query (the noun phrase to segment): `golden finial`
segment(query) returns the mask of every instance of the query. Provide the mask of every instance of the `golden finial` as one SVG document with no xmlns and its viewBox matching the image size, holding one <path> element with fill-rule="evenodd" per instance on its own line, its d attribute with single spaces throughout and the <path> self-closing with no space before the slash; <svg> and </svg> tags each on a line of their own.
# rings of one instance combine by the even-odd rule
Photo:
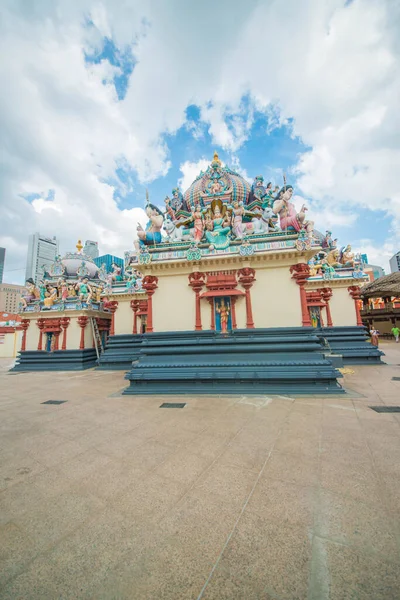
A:
<svg viewBox="0 0 400 600">
<path fill-rule="evenodd" d="M 218 163 L 220 166 L 221 162 L 219 158 L 218 153 L 216 150 L 214 151 L 213 162 L 214 162 Z"/>
<path fill-rule="evenodd" d="M 83 248 L 83 246 L 81 240 L 77 240 L 79 241 L 77 242 L 76 247 L 78 251 L 78 253 L 82 253 L 81 252 Z"/>
</svg>

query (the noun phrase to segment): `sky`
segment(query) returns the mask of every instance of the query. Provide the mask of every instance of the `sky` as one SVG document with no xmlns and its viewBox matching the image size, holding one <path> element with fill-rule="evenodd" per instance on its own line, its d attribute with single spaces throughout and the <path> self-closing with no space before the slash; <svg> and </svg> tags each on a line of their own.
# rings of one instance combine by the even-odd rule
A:
<svg viewBox="0 0 400 600">
<path fill-rule="evenodd" d="M 184 191 L 217 151 L 222 161 L 251 181 L 257 174 L 279 186 L 284 174 L 295 189 L 295 203 L 300 207 L 304 200 L 318 230 L 330 229 L 341 245 L 351 243 L 354 250 L 367 253 L 370 263 L 382 265 L 389 272 L 388 259 L 400 249 L 400 113 L 397 100 L 400 96 L 400 3 L 396 0 L 230 0 L 191 2 L 184 0 L 127 0 L 123 2 L 82 0 L 2 0 L 0 26 L 0 81 L 0 245 L 7 250 L 4 282 L 24 282 L 28 235 L 36 231 L 48 237 L 58 236 L 61 254 L 74 248 L 78 239 L 98 240 L 100 252 L 123 256 L 123 251 L 132 249 L 138 221 L 145 225 L 144 207 L 146 190 L 158 206 L 177 184 Z"/>
</svg>

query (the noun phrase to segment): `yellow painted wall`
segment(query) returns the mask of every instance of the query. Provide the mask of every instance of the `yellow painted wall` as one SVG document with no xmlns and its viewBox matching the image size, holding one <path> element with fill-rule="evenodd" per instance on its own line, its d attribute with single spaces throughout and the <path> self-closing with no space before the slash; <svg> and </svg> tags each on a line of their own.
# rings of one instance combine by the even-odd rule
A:
<svg viewBox="0 0 400 600">
<path fill-rule="evenodd" d="M 116 312 L 114 316 L 115 330 L 115 334 L 128 334 L 132 333 L 133 327 L 133 316 L 134 314 L 130 306 L 130 302 L 132 299 L 132 297 L 127 297 L 129 298 L 118 299 L 118 307 Z M 139 318 L 138 320 L 138 328 L 139 326 Z"/>
<path fill-rule="evenodd" d="M 291 277 L 289 267 L 285 265 L 281 267 L 258 269 L 256 271 L 256 281 L 251 289 L 252 302 L 254 323 L 256 328 L 281 327 L 296 327 L 302 325 L 300 294 L 299 287 Z"/>
<path fill-rule="evenodd" d="M 0 334 L 0 358 L 15 358 L 20 349 L 22 340 L 22 331 L 15 331 L 14 333 L 10 333 Z"/>
<path fill-rule="evenodd" d="M 153 296 L 153 327 L 155 332 L 164 331 L 186 331 L 195 329 L 195 294 L 191 287 L 189 287 L 187 274 L 176 274 L 168 276 L 159 276 L 158 283 L 158 287 Z M 209 328 L 209 314 L 210 306 L 207 301 L 201 300 L 201 308 L 202 320 L 204 319 L 203 328 Z"/>
<path fill-rule="evenodd" d="M 77 318 L 72 318 L 67 329 L 67 350 L 79 349 L 81 330 L 78 324 Z M 59 345 L 61 349 L 62 343 L 62 339 L 63 333 L 61 333 Z M 88 323 L 87 327 L 88 329 L 90 325 Z"/>
<path fill-rule="evenodd" d="M 354 301 L 347 290 L 347 284 L 346 287 L 341 288 L 332 286 L 333 295 L 330 301 L 330 305 L 332 320 L 334 326 L 355 326 L 357 323 Z M 324 312 L 324 320 L 325 318 L 325 310 Z"/>
<path fill-rule="evenodd" d="M 29 326 L 27 330 L 26 341 L 26 350 L 37 350 L 39 339 L 39 329 L 36 324 L 36 319 L 34 320 L 30 320 Z M 18 350 L 19 351 L 21 350 L 22 336 L 21 337 L 21 341 L 19 345 Z"/>
</svg>

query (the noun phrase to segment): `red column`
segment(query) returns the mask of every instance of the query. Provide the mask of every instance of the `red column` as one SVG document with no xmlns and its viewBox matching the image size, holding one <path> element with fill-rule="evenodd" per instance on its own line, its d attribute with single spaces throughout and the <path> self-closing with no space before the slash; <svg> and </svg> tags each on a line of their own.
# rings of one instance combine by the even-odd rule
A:
<svg viewBox="0 0 400 600">
<path fill-rule="evenodd" d="M 23 332 L 21 344 L 21 351 L 25 351 L 26 349 L 26 333 L 28 328 L 30 324 L 30 320 L 26 319 L 23 319 L 21 322 L 21 327 L 23 330 Z"/>
<path fill-rule="evenodd" d="M 237 298 L 234 296 L 232 297 L 231 298 L 231 312 L 232 324 L 232 328 L 233 330 L 237 329 L 236 312 L 236 306 L 235 306 Z"/>
<path fill-rule="evenodd" d="M 327 326 L 332 328 L 333 324 L 330 308 L 329 302 L 331 298 L 333 293 L 331 288 L 323 288 L 319 291 L 321 291 L 321 296 L 324 301 L 326 304 Z"/>
<path fill-rule="evenodd" d="M 43 319 L 38 319 L 36 323 L 39 329 L 39 338 L 37 350 L 40 351 L 42 351 L 43 334 L 43 330 L 45 322 L 45 320 Z"/>
<path fill-rule="evenodd" d="M 290 267 L 290 272 L 292 273 L 292 277 L 296 282 L 299 286 L 300 292 L 301 309 L 302 313 L 302 326 L 312 326 L 308 310 L 305 286 L 306 281 L 310 275 L 310 268 L 308 264 L 302 263 L 298 263 Z"/>
<path fill-rule="evenodd" d="M 211 323 L 210 328 L 211 330 L 215 330 L 215 319 L 214 302 L 214 298 L 208 298 L 211 308 Z"/>
<path fill-rule="evenodd" d="M 188 275 L 189 282 L 189 286 L 194 290 L 195 294 L 195 330 L 202 330 L 201 314 L 200 299 L 200 292 L 203 287 L 205 283 L 205 274 L 198 272 L 193 272 Z"/>
<path fill-rule="evenodd" d="M 67 329 L 69 325 L 70 321 L 70 317 L 63 317 L 60 319 L 60 323 L 63 330 L 62 350 L 66 350 L 67 338 Z"/>
<path fill-rule="evenodd" d="M 139 301 L 137 300 L 131 300 L 130 303 L 131 308 L 133 312 L 133 328 L 132 332 L 133 334 L 137 334 L 137 313 L 139 309 Z"/>
<path fill-rule="evenodd" d="M 54 334 L 55 337 L 54 350 L 59 350 L 59 338 L 61 331 L 55 331 Z"/>
<path fill-rule="evenodd" d="M 245 290 L 246 306 L 246 328 L 255 328 L 254 324 L 252 312 L 252 306 L 251 299 L 250 290 L 255 280 L 255 270 L 246 266 L 238 271 L 238 280 Z"/>
<path fill-rule="evenodd" d="M 81 328 L 81 333 L 79 349 L 82 350 L 85 348 L 85 328 L 88 322 L 88 317 L 84 316 L 79 316 L 77 320 L 78 320 L 78 324 Z"/>
<path fill-rule="evenodd" d="M 148 301 L 147 306 L 148 306 L 147 319 L 147 327 L 146 332 L 153 332 L 153 318 L 152 301 L 152 297 L 156 290 L 158 286 L 158 278 L 155 276 L 148 275 L 143 278 L 142 287 L 146 292 L 148 297 Z"/>
<path fill-rule="evenodd" d="M 109 335 L 112 336 L 115 334 L 115 313 L 118 307 L 118 301 L 114 300 L 109 301 L 108 299 L 105 303 L 104 301 L 104 307 L 111 312 L 112 316 L 111 321 L 110 331 Z"/>
<path fill-rule="evenodd" d="M 359 307 L 360 293 L 360 288 L 357 286 L 349 286 L 348 288 L 348 292 L 349 292 L 354 301 L 356 314 L 357 325 L 359 326 L 363 326 L 363 322 L 362 321 Z"/>
</svg>

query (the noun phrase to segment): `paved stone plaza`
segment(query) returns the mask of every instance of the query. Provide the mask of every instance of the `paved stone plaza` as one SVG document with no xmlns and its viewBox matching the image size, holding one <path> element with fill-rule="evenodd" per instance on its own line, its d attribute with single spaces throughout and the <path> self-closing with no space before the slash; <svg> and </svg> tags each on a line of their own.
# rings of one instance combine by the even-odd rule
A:
<svg viewBox="0 0 400 600">
<path fill-rule="evenodd" d="M 376 367 L 356 367 L 344 377 L 349 396 L 324 398 L 252 397 L 122 397 L 118 394 L 126 384 L 122 372 L 104 372 L 8 374 L 9 361 L 3 361 L 0 379 L 0 599 L 106 598 L 111 599 L 230 599 L 387 600 L 400 598 L 400 414 L 378 414 L 367 407 L 374 405 L 400 405 L 400 373 L 400 345 L 384 343 L 387 365 Z M 185 409 L 159 409 L 161 402 L 187 401 Z M 46 400 L 66 400 L 62 405 L 42 405 Z"/>
</svg>

